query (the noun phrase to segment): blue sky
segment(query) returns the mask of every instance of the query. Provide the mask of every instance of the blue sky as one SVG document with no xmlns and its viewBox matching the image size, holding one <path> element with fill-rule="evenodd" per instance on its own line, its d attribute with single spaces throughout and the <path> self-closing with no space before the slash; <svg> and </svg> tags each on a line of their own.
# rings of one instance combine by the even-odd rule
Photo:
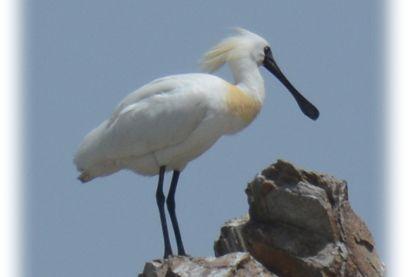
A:
<svg viewBox="0 0 408 277">
<path fill-rule="evenodd" d="M 123 97 L 148 81 L 165 75 L 198 71 L 198 60 L 205 51 L 229 33 L 231 27 L 241 26 L 264 36 L 271 44 L 276 60 L 291 81 L 322 113 L 316 123 L 305 117 L 282 85 L 263 68 L 267 98 L 261 114 L 247 129 L 236 135 L 223 138 L 208 152 L 188 166 L 181 175 L 177 195 L 177 210 L 185 246 L 188 253 L 194 256 L 213 255 L 212 245 L 222 223 L 248 211 L 244 188 L 256 173 L 279 158 L 290 161 L 301 167 L 328 173 L 348 181 L 351 204 L 356 212 L 363 218 L 375 237 L 380 254 L 384 257 L 384 203 L 382 151 L 382 102 L 381 55 L 382 23 L 379 11 L 381 7 L 379 1 L 315 1 L 311 2 L 231 1 L 216 2 L 208 1 L 175 1 L 162 3 L 157 1 L 63 1 L 39 0 L 26 3 L 26 104 L 27 152 L 26 191 L 27 269 L 31 276 L 133 276 L 142 270 L 144 262 L 161 256 L 163 249 L 160 224 L 155 201 L 156 178 L 141 177 L 129 172 L 123 172 L 82 185 L 76 179 L 77 175 L 72 158 L 83 136 L 108 116 Z M 217 75 L 232 80 L 228 70 L 224 68 Z"/>
</svg>

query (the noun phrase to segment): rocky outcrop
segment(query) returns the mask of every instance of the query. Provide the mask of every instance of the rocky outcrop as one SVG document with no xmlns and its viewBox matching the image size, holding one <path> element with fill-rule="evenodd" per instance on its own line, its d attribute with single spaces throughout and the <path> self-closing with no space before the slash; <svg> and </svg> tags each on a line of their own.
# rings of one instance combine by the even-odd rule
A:
<svg viewBox="0 0 408 277">
<path fill-rule="evenodd" d="M 250 182 L 246 190 L 249 206 L 249 213 L 241 218 L 231 220 L 222 227 L 220 236 L 214 246 L 216 257 L 196 258 L 175 256 L 164 260 L 157 260 L 146 263 L 143 273 L 138 276 L 283 276 L 325 276 L 370 276 L 384 276 L 384 267 L 375 250 L 374 241 L 364 222 L 354 213 L 348 200 L 347 183 L 325 174 L 300 169 L 287 162 L 281 160 L 265 169 Z"/>
<path fill-rule="evenodd" d="M 143 273 L 138 276 L 142 277 L 177 277 L 204 276 L 216 276 L 220 277 L 235 276 L 243 277 L 250 276 L 270 277 L 277 276 L 267 270 L 248 253 L 232 253 L 217 258 L 213 257 L 201 258 L 197 258 L 174 256 L 164 260 L 157 260 L 146 263 Z"/>
<path fill-rule="evenodd" d="M 280 276 L 384 276 L 384 268 L 375 250 L 373 238 L 364 223 L 353 211 L 348 200 L 347 185 L 345 181 L 340 181 L 329 175 L 299 169 L 287 162 L 281 160 L 262 171 L 248 186 L 246 190 L 249 206 L 249 215 L 228 222 L 222 227 L 220 237 L 215 243 L 215 250 L 216 256 L 238 251 L 248 252 L 272 272 Z"/>
</svg>

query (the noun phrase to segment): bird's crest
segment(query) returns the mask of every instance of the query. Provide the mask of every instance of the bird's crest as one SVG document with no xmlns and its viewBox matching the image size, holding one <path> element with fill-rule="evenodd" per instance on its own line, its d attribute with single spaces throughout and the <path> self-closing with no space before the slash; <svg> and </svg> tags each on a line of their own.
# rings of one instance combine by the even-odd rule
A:
<svg viewBox="0 0 408 277">
<path fill-rule="evenodd" d="M 201 60 L 200 63 L 202 69 L 207 72 L 213 72 L 220 68 L 223 64 L 231 60 L 236 59 L 248 54 L 248 51 L 255 41 L 264 40 L 263 38 L 245 29 L 241 28 L 235 28 L 235 34 L 223 40 L 205 54 Z"/>
</svg>

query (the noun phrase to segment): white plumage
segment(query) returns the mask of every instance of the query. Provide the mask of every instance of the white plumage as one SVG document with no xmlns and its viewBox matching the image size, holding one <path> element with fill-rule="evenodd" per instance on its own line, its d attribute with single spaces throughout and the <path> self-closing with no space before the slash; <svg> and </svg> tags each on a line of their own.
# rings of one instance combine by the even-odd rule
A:
<svg viewBox="0 0 408 277">
<path fill-rule="evenodd" d="M 129 95 L 121 102 L 109 119 L 105 121 L 86 136 L 75 157 L 75 163 L 80 172 L 82 181 L 88 181 L 96 177 L 111 174 L 121 169 L 129 169 L 144 175 L 157 175 L 161 166 L 166 164 L 167 170 L 182 170 L 187 163 L 204 152 L 216 142 L 222 135 L 238 131 L 250 123 L 245 118 L 244 111 L 240 111 L 247 103 L 235 103 L 241 100 L 251 102 L 246 105 L 250 109 L 255 109 L 253 119 L 263 103 L 264 93 L 263 81 L 259 73 L 258 64 L 263 58 L 263 49 L 267 44 L 265 40 L 254 34 L 241 29 L 238 35 L 225 40 L 207 54 L 202 61 L 203 67 L 208 70 L 215 70 L 228 61 L 236 79 L 237 87 L 214 75 L 206 74 L 187 74 L 170 76 L 158 79 L 140 88 Z M 252 57 L 251 49 L 258 57 Z M 257 54 L 253 49 L 260 49 Z"/>
<path fill-rule="evenodd" d="M 185 75 L 176 75 L 157 80 L 132 93 L 122 101 L 111 117 L 87 135 L 76 156 L 75 161 L 79 170 L 85 172 L 86 178 L 90 178 L 110 174 L 122 168 L 131 169 L 140 174 L 149 175 L 157 174 L 161 165 L 166 165 L 168 169 L 176 169 L 181 170 L 185 167 L 186 163 L 199 155 L 214 143 L 220 136 L 226 132 L 232 131 L 234 123 L 227 120 L 228 112 L 223 102 L 223 98 L 228 86 L 226 82 L 214 76 L 202 74 L 189 74 Z"/>
<path fill-rule="evenodd" d="M 159 209 L 165 247 L 164 258 L 172 254 L 164 207 L 163 181 L 166 170 L 173 170 L 173 175 L 167 199 L 167 205 L 174 231 L 179 255 L 185 255 L 184 249 L 175 211 L 175 193 L 180 173 L 190 161 L 196 158 L 212 146 L 222 135 L 236 133 L 252 122 L 262 107 L 265 95 L 264 83 L 259 71 L 259 66 L 263 65 L 280 80 L 294 97 L 303 112 L 312 119 L 317 119 L 319 111 L 295 89 L 282 73 L 276 63 L 266 40 L 255 34 L 239 28 L 237 35 L 225 39 L 203 56 L 202 67 L 209 72 L 215 71 L 225 63 L 229 65 L 234 77 L 234 85 L 212 74 L 189 74 L 168 76 L 149 83 L 130 94 L 121 102 L 110 117 L 86 136 L 75 156 L 74 161 L 80 173 L 79 179 L 85 183 L 96 177 L 108 175 L 123 169 L 128 169 L 143 175 L 159 175 L 156 198 Z"/>
</svg>

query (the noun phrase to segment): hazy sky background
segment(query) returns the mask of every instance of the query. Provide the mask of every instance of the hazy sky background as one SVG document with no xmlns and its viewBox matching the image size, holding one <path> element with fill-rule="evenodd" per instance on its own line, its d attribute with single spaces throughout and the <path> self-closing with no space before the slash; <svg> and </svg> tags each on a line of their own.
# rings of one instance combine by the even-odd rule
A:
<svg viewBox="0 0 408 277">
<path fill-rule="evenodd" d="M 27 83 L 26 107 L 27 149 L 26 192 L 27 276 L 134 276 L 143 269 L 144 262 L 163 256 L 163 244 L 159 218 L 155 200 L 156 178 L 141 177 L 129 172 L 122 172 L 84 185 L 79 183 L 72 158 L 83 136 L 108 116 L 123 97 L 145 83 L 165 75 L 199 71 L 197 63 L 203 53 L 229 33 L 231 27 L 242 26 L 263 36 L 271 43 L 276 60 L 293 84 L 320 109 L 321 117 L 315 122 L 305 117 L 284 87 L 263 68 L 267 98 L 261 114 L 247 129 L 237 135 L 223 138 L 209 151 L 192 163 L 182 172 L 177 194 L 177 210 L 186 251 L 193 256 L 213 255 L 212 245 L 224 220 L 243 215 L 248 209 L 244 188 L 257 172 L 281 157 L 301 167 L 328 173 L 348 181 L 350 201 L 355 211 L 364 219 L 374 236 L 381 256 L 385 256 L 384 225 L 384 194 L 382 178 L 382 125 L 381 40 L 380 1 L 193 1 L 64 1 L 38 0 L 26 2 L 26 63 L 25 72 Z M 224 69 L 218 75 L 231 80 L 228 70 Z"/>
</svg>

